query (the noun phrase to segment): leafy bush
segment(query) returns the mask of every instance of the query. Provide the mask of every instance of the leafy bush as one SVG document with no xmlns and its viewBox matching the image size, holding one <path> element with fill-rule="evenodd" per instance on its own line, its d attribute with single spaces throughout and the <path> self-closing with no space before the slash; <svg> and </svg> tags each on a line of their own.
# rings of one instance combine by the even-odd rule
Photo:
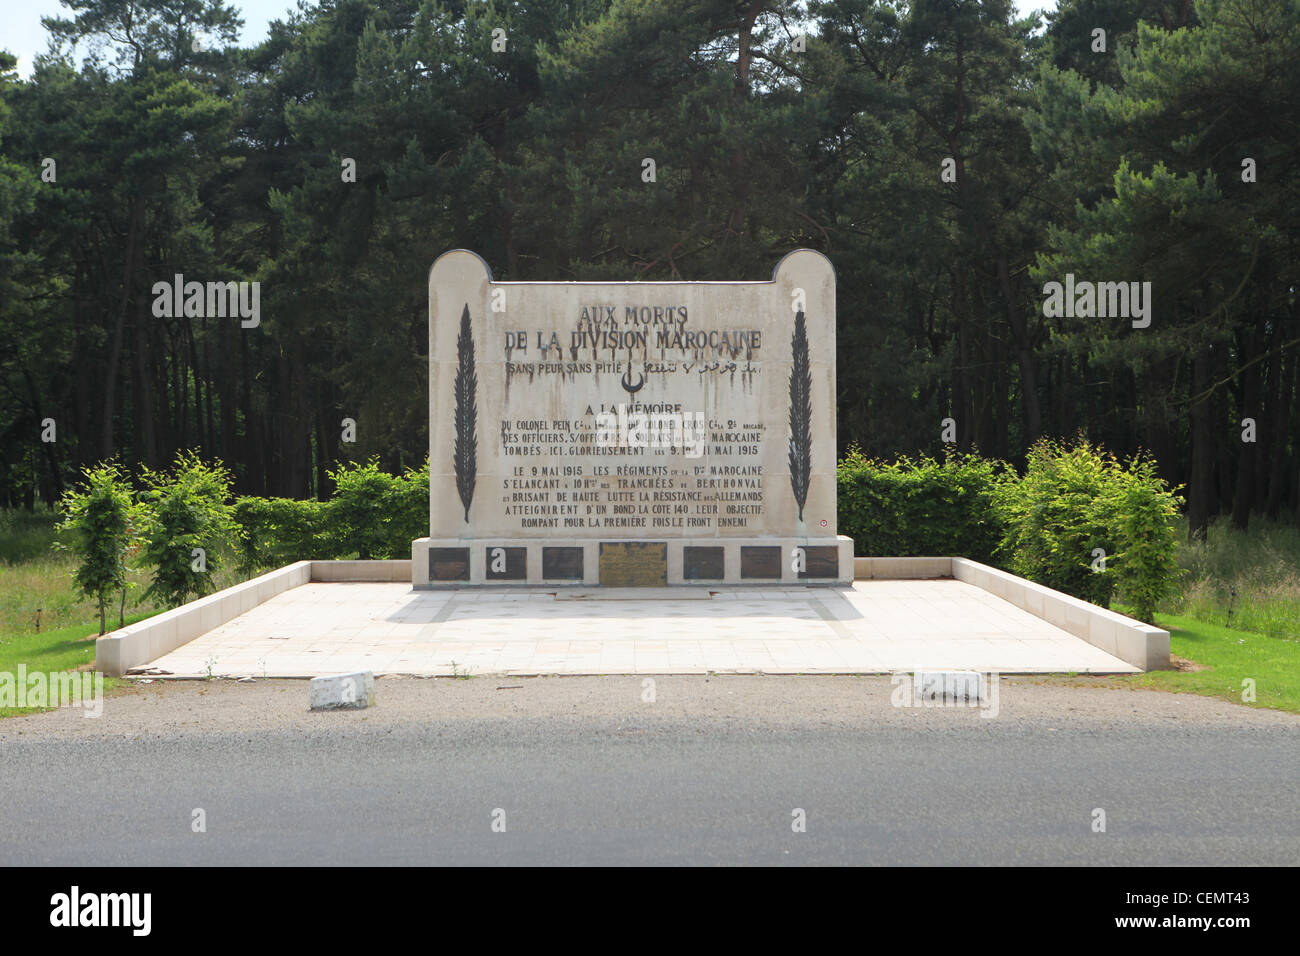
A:
<svg viewBox="0 0 1300 956">
<path fill-rule="evenodd" d="M 1104 606 L 1119 592 L 1145 621 L 1153 618 L 1157 604 L 1174 590 L 1178 574 L 1176 518 L 1181 501 L 1158 476 L 1153 460 L 1141 456 L 1124 465 L 1084 440 L 1070 447 L 1044 439 L 1031 449 L 1023 478 L 1006 464 L 972 455 L 953 455 L 942 461 L 928 458 L 881 463 L 853 448 L 837 465 L 839 530 L 854 538 L 857 554 L 881 556 L 956 555 L 998 565 L 1026 578 Z M 1104 562 L 1093 552 L 1104 549 Z"/>
<path fill-rule="evenodd" d="M 327 502 L 278 498 L 242 497 L 235 502 L 234 519 L 243 531 L 239 546 L 239 568 L 246 574 L 306 559 L 324 560 L 357 557 L 363 559 L 387 559 L 408 557 L 412 540 L 427 534 L 429 498 L 428 464 L 396 476 L 384 473 L 373 460 L 362 465 L 347 463 L 329 474 L 336 484 L 336 495 Z"/>
<path fill-rule="evenodd" d="M 971 455 L 954 455 L 940 462 L 928 457 L 916 461 L 905 457 L 891 464 L 869 459 L 854 447 L 837 465 L 839 531 L 854 538 L 856 554 L 878 556 L 957 555 L 988 563 L 1003 532 L 991 505 L 1003 464 Z"/>
<path fill-rule="evenodd" d="M 360 559 L 391 559 L 409 556 L 412 540 L 427 533 L 429 494 L 427 462 L 420 470 L 410 470 L 399 477 L 381 471 L 374 459 L 364 464 L 346 464 L 329 473 L 336 485 L 336 491 L 329 503 L 328 525 L 345 553 L 355 552 Z"/>
<path fill-rule="evenodd" d="M 1178 574 L 1176 517 L 1181 500 L 1157 475 L 1154 461 L 1139 457 L 1125 465 L 1084 440 L 1070 447 L 1044 439 L 1031 449 L 1023 479 L 1003 463 L 968 454 L 881 463 L 853 448 L 837 465 L 839 530 L 853 537 L 859 555 L 957 555 L 997 564 L 1027 578 L 1107 607 L 1117 592 L 1135 607 L 1138 617 L 1151 621 L 1157 605 L 1173 591 Z M 228 503 L 230 475 L 221 464 L 206 465 L 190 452 L 178 456 L 171 476 L 146 470 L 139 509 L 133 512 L 124 478 L 113 464 L 87 470 L 87 487 L 66 497 L 61 533 L 84 557 L 77 585 L 99 599 L 102 629 L 106 597 L 126 585 L 125 560 L 133 523 L 143 534 L 142 564 L 157 568 L 147 595 L 175 603 L 213 590 L 212 577 L 228 544 L 237 546 L 240 571 L 248 573 L 305 559 L 406 557 L 412 540 L 427 533 L 429 498 L 428 464 L 395 477 L 381 471 L 376 461 L 344 464 L 330 474 L 337 491 L 329 502 L 247 497 Z M 205 549 L 206 570 L 195 567 L 193 548 Z M 1105 550 L 1104 571 L 1094 571 L 1094 550 Z"/>
<path fill-rule="evenodd" d="M 229 500 L 230 473 L 219 463 L 207 466 L 192 452 L 178 453 L 171 475 L 144 468 L 142 475 L 146 490 L 141 494 L 143 546 L 140 557 L 145 566 L 154 568 L 153 581 L 144 596 L 158 598 L 171 605 L 181 604 L 191 595 L 202 596 L 214 590 L 213 574 L 221 567 L 223 550 L 238 540 L 239 532 Z"/>
<path fill-rule="evenodd" d="M 1070 446 L 1044 439 L 1030 449 L 1025 477 L 1000 482 L 995 505 L 1005 530 L 997 551 L 1006 568 L 1024 577 L 1106 607 L 1119 588 L 1134 605 L 1138 616 L 1151 621 L 1157 602 L 1172 590 L 1177 574 L 1174 520 L 1180 500 L 1155 473 L 1154 461 L 1139 456 L 1124 467 L 1114 456 L 1082 440 Z"/>
<path fill-rule="evenodd" d="M 395 490 L 393 532 L 396 536 L 394 557 L 410 557 L 411 543 L 414 539 L 429 535 L 430 513 L 429 465 L 427 458 L 419 468 L 406 470 Z"/>
<path fill-rule="evenodd" d="M 1140 620 L 1153 621 L 1157 605 L 1174 591 L 1181 571 L 1176 560 L 1178 541 L 1176 522 L 1182 500 L 1156 473 L 1156 463 L 1149 458 L 1137 458 L 1122 472 L 1120 506 L 1117 512 L 1119 549 L 1115 563 L 1121 593 L 1133 607 Z"/>
<path fill-rule="evenodd" d="M 283 566 L 295 561 L 312 559 L 323 560 L 339 557 L 340 543 L 327 532 L 327 504 L 313 499 L 303 500 L 246 496 L 236 500 L 232 516 L 243 532 L 238 544 L 240 572 L 247 574 Z"/>
<path fill-rule="evenodd" d="M 1120 503 L 1115 460 L 1083 441 L 1070 449 L 1045 439 L 1029 449 L 1026 473 L 1021 479 L 1002 482 L 995 502 L 1005 530 L 997 552 L 1007 567 L 1016 574 L 1103 606 L 1109 606 L 1117 578 L 1107 563 L 1113 562 L 1118 542 L 1113 516 Z M 1094 561 L 1106 567 L 1107 571 L 1093 571 Z M 1099 547 L 1106 555 L 1093 555 Z"/>
<path fill-rule="evenodd" d="M 115 462 L 84 469 L 84 480 L 81 485 L 66 492 L 59 504 L 61 519 L 57 527 L 58 541 L 55 546 L 75 553 L 81 559 L 73 576 L 75 585 L 83 596 L 97 600 L 100 622 L 100 635 L 106 630 L 106 606 L 110 596 L 127 590 L 127 558 L 134 536 L 133 521 L 135 514 L 130 486 Z"/>
</svg>

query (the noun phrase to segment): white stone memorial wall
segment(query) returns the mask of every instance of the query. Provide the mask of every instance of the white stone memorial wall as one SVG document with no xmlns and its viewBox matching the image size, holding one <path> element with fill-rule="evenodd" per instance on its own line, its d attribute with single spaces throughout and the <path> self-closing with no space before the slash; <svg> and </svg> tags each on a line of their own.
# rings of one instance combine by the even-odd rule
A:
<svg viewBox="0 0 1300 956">
<path fill-rule="evenodd" d="M 430 536 L 413 544 L 413 578 L 417 587 L 472 583 L 654 584 L 852 580 L 851 542 L 837 535 L 835 480 L 835 277 L 830 261 L 816 251 L 796 250 L 779 262 L 769 282 L 495 282 L 485 261 L 471 251 L 457 250 L 442 255 L 430 269 Z"/>
</svg>

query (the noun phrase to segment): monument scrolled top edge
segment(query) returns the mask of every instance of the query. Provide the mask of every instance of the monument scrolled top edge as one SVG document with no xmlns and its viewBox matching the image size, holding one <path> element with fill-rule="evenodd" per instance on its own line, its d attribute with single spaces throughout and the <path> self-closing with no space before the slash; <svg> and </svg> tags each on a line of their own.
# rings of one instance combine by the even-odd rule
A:
<svg viewBox="0 0 1300 956">
<path fill-rule="evenodd" d="M 484 257 L 470 249 L 458 248 L 444 251 L 431 263 L 428 273 L 427 283 L 431 292 L 433 288 L 434 276 L 440 265 L 445 265 L 448 260 L 465 256 L 473 257 L 481 267 L 489 283 L 495 282 L 491 267 Z"/>
<path fill-rule="evenodd" d="M 428 281 L 432 282 L 434 271 L 443 260 L 453 255 L 464 254 L 474 257 L 482 267 L 489 282 L 495 284 L 570 284 L 613 285 L 624 284 L 618 280 L 583 281 L 567 280 L 497 280 L 490 265 L 485 258 L 473 250 L 461 247 L 447 250 L 434 259 L 429 268 Z M 830 258 L 820 251 L 805 247 L 801 247 L 785 253 L 774 266 L 770 280 L 727 280 L 716 284 L 746 285 L 756 281 L 777 282 L 780 274 L 788 260 L 801 254 L 811 254 L 824 262 L 829 269 L 833 281 L 837 278 L 834 264 Z M 637 285 L 670 284 L 690 284 L 690 280 L 661 280 L 657 281 L 636 281 Z"/>
<path fill-rule="evenodd" d="M 785 254 L 776 264 L 772 273 L 772 282 L 778 281 L 778 277 L 787 261 L 796 256 L 807 253 L 815 256 L 826 264 L 830 271 L 832 282 L 837 278 L 833 262 L 823 253 L 812 248 L 801 247 Z"/>
</svg>

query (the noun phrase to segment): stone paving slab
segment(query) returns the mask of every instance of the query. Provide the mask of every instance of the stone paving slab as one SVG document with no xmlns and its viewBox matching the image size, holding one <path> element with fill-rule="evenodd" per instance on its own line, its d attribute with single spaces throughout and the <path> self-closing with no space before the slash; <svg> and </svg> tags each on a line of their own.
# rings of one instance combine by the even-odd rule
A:
<svg viewBox="0 0 1300 956">
<path fill-rule="evenodd" d="M 153 662 L 150 666 L 177 676 L 309 677 L 357 671 L 413 675 L 492 674 L 521 675 L 637 673 L 886 673 L 927 668 L 1029 673 L 1136 673 L 1139 669 L 977 587 L 955 580 L 871 580 L 840 587 L 747 590 L 695 591 L 679 599 L 659 595 L 652 601 L 621 591 L 613 601 L 587 590 L 581 600 L 556 589 L 416 591 L 401 583 L 310 583 L 288 590 Z"/>
</svg>

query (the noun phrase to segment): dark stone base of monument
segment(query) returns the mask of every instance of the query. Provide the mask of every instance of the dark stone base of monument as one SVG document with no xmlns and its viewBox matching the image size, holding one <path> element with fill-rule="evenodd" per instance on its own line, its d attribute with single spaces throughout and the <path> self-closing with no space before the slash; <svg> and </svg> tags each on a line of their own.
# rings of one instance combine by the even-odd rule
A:
<svg viewBox="0 0 1300 956">
<path fill-rule="evenodd" d="M 542 578 L 548 580 L 582 580 L 584 576 L 583 547 L 544 547 L 542 553 Z"/>
<path fill-rule="evenodd" d="M 780 579 L 782 575 L 782 548 L 773 546 L 741 547 L 741 579 Z"/>
<path fill-rule="evenodd" d="M 711 587 L 719 585 L 770 587 L 846 584 L 853 580 L 854 566 L 851 540 L 844 536 L 800 537 L 773 536 L 765 538 L 702 538 L 660 541 L 587 541 L 571 538 L 552 538 L 550 543 L 520 539 L 417 539 L 412 546 L 412 584 L 418 588 L 545 585 L 565 586 L 662 587 L 684 586 Z M 801 571 L 796 550 L 804 551 Z"/>
<path fill-rule="evenodd" d="M 527 547 L 497 547 L 489 546 L 486 550 L 486 578 L 490 581 L 521 581 L 527 579 L 527 570 L 526 565 Z"/>
<path fill-rule="evenodd" d="M 806 570 L 798 572 L 798 579 L 821 579 L 838 577 L 839 566 L 838 549 L 833 546 L 809 546 L 804 548 Z"/>
<path fill-rule="evenodd" d="M 725 578 L 725 549 L 719 546 L 685 546 L 683 550 L 683 578 L 687 580 L 713 580 L 720 581 Z"/>
<path fill-rule="evenodd" d="M 430 581 L 467 581 L 471 580 L 470 565 L 470 548 L 430 548 L 429 555 Z"/>
<path fill-rule="evenodd" d="M 667 585 L 667 542 L 601 542 L 599 550 L 599 580 L 601 585 L 619 587 L 663 587 Z"/>
</svg>

